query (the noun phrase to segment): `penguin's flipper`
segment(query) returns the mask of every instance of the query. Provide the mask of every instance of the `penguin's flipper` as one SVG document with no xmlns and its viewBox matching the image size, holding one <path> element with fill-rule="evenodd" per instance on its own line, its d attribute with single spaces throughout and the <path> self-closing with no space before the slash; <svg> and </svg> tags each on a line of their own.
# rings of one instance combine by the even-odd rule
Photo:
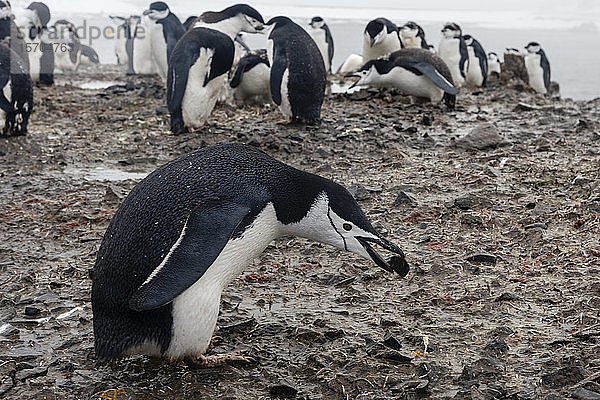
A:
<svg viewBox="0 0 600 400">
<path fill-rule="evenodd" d="M 488 71 L 488 64 L 487 55 L 485 51 L 481 45 L 478 41 L 474 40 L 474 45 L 473 47 L 475 56 L 478 58 L 479 62 L 480 69 L 482 72 L 483 81 L 482 82 L 482 87 L 486 86 Z"/>
<path fill-rule="evenodd" d="M 247 57 L 242 57 L 238 63 L 236 67 L 236 69 L 230 82 L 230 87 L 233 88 L 237 88 L 241 82 L 243 75 L 248 69 L 246 67 L 249 61 Z"/>
<path fill-rule="evenodd" d="M 99 64 L 100 62 L 99 57 L 97 53 L 92 47 L 83 44 L 81 45 L 82 55 L 83 55 L 90 59 L 91 63 Z"/>
<path fill-rule="evenodd" d="M 548 89 L 550 85 L 550 75 L 551 77 L 550 69 L 550 65 L 548 60 L 543 51 L 539 51 L 541 52 L 540 64 L 542 68 L 543 72 L 544 86 Z"/>
<path fill-rule="evenodd" d="M 191 286 L 202 276 L 213 263 L 238 228 L 250 223 L 250 219 L 256 216 L 267 202 L 256 200 L 253 205 L 241 204 L 231 201 L 220 201 L 197 207 L 190 214 L 183 228 L 179 238 L 161 263 L 131 297 L 129 304 L 130 308 L 135 311 L 142 311 L 154 309 L 166 305 Z"/>
<path fill-rule="evenodd" d="M 456 95 L 458 91 L 445 77 L 441 75 L 433 65 L 426 62 L 412 61 L 402 61 L 397 64 L 408 69 L 414 69 L 420 72 L 426 76 L 437 86 L 445 92 L 452 95 Z"/>
<path fill-rule="evenodd" d="M 462 37 L 460 37 L 459 42 L 459 50 L 460 54 L 459 69 L 460 72 L 462 77 L 465 78 L 466 76 L 466 72 L 468 68 L 468 57 L 469 59 L 467 45 Z"/>
<path fill-rule="evenodd" d="M 275 104 L 279 106 L 282 102 L 281 87 L 282 82 L 285 71 L 288 67 L 288 63 L 286 51 L 282 46 L 274 46 L 273 59 L 271 70 L 270 89 L 272 98 Z"/>
</svg>

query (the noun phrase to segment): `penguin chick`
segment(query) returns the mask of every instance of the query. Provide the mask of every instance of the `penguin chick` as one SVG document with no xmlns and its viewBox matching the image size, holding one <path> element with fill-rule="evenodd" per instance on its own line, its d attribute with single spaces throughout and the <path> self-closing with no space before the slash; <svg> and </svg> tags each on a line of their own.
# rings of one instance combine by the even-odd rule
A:
<svg viewBox="0 0 600 400">
<path fill-rule="evenodd" d="M 259 50 L 259 51 L 245 55 L 237 64 L 229 85 L 233 90 L 233 97 L 237 104 L 267 104 L 271 102 L 270 87 L 270 66 L 266 50 Z"/>
<path fill-rule="evenodd" d="M 405 24 L 399 29 L 400 37 L 402 44 L 404 48 L 413 48 L 411 47 L 422 48 L 428 50 L 430 48 L 425 39 L 425 33 L 421 26 L 411 20 Z"/>
<path fill-rule="evenodd" d="M 488 77 L 489 77 L 495 74 L 499 77 L 501 73 L 501 69 L 500 60 L 496 52 L 489 52 L 488 55 Z"/>
</svg>

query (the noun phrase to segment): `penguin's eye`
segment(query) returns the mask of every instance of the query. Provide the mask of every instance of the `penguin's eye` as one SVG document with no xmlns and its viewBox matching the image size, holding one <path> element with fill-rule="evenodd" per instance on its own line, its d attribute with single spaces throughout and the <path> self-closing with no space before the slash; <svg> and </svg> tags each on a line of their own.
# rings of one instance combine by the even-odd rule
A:
<svg viewBox="0 0 600 400">
<path fill-rule="evenodd" d="M 343 228 L 347 231 L 353 230 L 352 229 L 352 225 L 348 223 L 344 223 L 343 226 Z"/>
</svg>

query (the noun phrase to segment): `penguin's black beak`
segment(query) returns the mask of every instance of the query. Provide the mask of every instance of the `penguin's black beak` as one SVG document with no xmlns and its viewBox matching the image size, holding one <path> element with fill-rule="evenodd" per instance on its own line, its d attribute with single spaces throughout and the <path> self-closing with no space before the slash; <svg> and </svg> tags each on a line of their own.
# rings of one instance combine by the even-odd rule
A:
<svg viewBox="0 0 600 400">
<path fill-rule="evenodd" d="M 370 45 L 372 48 L 375 42 L 375 38 L 373 37 L 371 37 L 370 40 Z"/>
<path fill-rule="evenodd" d="M 234 41 L 240 44 L 247 52 L 251 52 L 251 50 L 248 46 L 243 40 L 241 37 L 242 36 L 237 35 Z"/>
<path fill-rule="evenodd" d="M 395 272 L 404 277 L 409 273 L 409 266 L 406 260 L 403 252 L 398 246 L 384 238 L 379 237 L 378 239 L 362 237 L 355 237 L 365 249 L 375 264 L 389 272 Z M 370 243 L 376 244 L 398 255 L 396 255 L 391 257 L 389 261 L 386 262 L 373 248 Z"/>
<path fill-rule="evenodd" d="M 344 76 L 345 78 L 358 77 L 359 79 L 352 84 L 348 89 L 351 89 L 355 87 L 360 81 L 361 76 L 356 73 L 349 73 Z"/>
</svg>

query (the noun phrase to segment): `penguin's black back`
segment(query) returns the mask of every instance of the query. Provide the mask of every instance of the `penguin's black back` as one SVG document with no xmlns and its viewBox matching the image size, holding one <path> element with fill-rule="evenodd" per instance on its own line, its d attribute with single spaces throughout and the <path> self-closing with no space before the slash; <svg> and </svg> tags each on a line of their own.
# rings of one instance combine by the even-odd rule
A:
<svg viewBox="0 0 600 400">
<path fill-rule="evenodd" d="M 280 97 L 279 93 L 272 93 L 278 88 L 273 88 L 273 79 L 283 73 L 282 62 L 288 70 L 288 94 L 293 116 L 307 122 L 312 122 L 320 120 L 320 112 L 324 97 L 326 82 L 326 72 L 324 62 L 319 49 L 314 41 L 304 29 L 285 17 L 277 17 L 268 22 L 277 20 L 276 24 L 269 37 L 273 42 L 274 57 L 271 72 L 272 95 L 274 99 Z M 277 59 L 277 52 L 284 55 L 285 61 Z"/>
</svg>

